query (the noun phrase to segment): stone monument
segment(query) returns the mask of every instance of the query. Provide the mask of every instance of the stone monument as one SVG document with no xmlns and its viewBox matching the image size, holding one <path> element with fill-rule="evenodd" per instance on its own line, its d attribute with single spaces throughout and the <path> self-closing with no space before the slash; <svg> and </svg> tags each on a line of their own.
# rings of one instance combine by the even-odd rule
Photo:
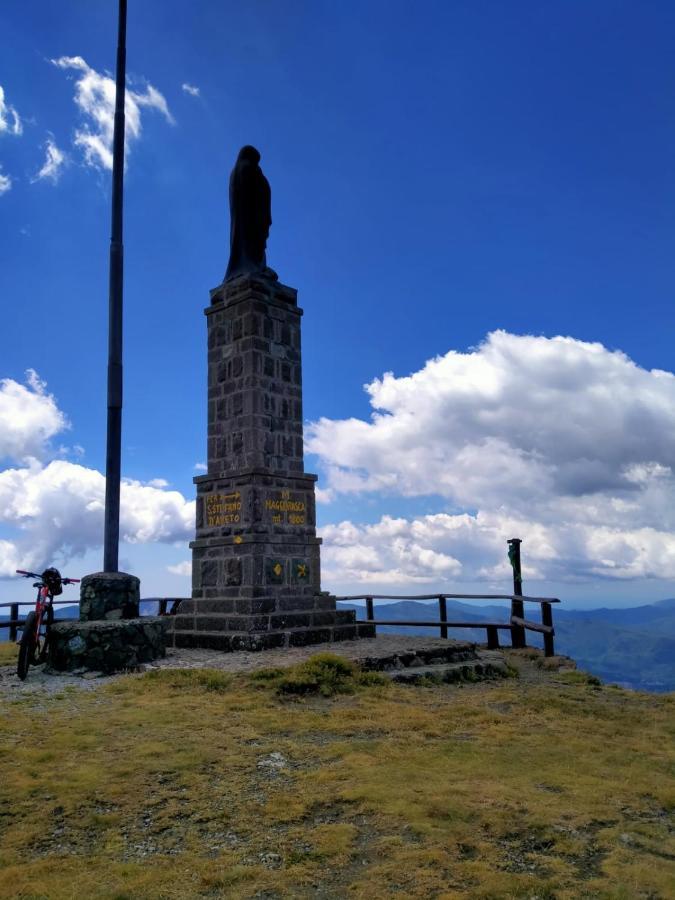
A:
<svg viewBox="0 0 675 900">
<path fill-rule="evenodd" d="M 335 598 L 320 589 L 320 539 L 316 537 L 315 476 L 304 472 L 301 354 L 301 310 L 297 304 L 297 290 L 282 284 L 266 264 L 265 249 L 271 219 L 269 186 L 259 167 L 260 153 L 250 146 L 242 148 L 230 179 L 231 238 L 229 263 L 223 283 L 210 292 L 211 303 L 206 310 L 208 339 L 208 404 L 207 475 L 197 476 L 196 538 L 191 544 L 193 559 L 193 599 L 183 602 L 174 620 L 175 646 L 254 650 L 374 636 L 374 625 L 356 625 L 354 611 L 336 610 Z"/>
</svg>

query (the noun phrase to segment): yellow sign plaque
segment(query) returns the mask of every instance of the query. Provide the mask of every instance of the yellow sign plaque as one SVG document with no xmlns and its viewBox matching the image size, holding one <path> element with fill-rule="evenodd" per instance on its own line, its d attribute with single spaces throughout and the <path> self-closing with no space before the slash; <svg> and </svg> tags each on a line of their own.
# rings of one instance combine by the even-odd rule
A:
<svg viewBox="0 0 675 900">
<path fill-rule="evenodd" d="M 265 508 L 270 516 L 272 524 L 304 525 L 306 521 L 306 508 L 305 499 L 302 494 L 296 494 L 286 490 L 282 490 L 269 495 L 265 500 Z"/>
<path fill-rule="evenodd" d="M 216 493 L 207 495 L 205 499 L 205 503 L 207 527 L 216 527 L 220 526 L 240 523 L 241 519 L 241 496 L 239 491 L 228 494 L 224 494 Z"/>
</svg>

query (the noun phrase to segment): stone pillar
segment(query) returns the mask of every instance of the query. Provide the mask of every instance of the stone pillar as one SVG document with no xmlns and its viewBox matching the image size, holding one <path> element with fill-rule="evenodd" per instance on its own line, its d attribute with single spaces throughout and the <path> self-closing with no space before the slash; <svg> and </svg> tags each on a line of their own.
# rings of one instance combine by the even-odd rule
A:
<svg viewBox="0 0 675 900">
<path fill-rule="evenodd" d="M 81 581 L 80 592 L 80 621 L 131 619 L 139 616 L 140 591 L 140 580 L 135 576 L 124 573 L 108 573 L 102 572 L 85 576 Z"/>
<path fill-rule="evenodd" d="M 226 649 L 292 646 L 372 635 L 374 626 L 356 626 L 353 612 L 335 610 L 335 599 L 320 590 L 320 539 L 316 537 L 315 494 L 316 476 L 304 472 L 300 310 L 296 291 L 267 274 L 241 276 L 211 291 L 211 304 L 206 310 L 208 334 L 208 474 L 197 477 L 196 538 L 193 544 L 193 588 L 191 601 L 183 603 L 175 620 L 175 645 Z"/>
</svg>

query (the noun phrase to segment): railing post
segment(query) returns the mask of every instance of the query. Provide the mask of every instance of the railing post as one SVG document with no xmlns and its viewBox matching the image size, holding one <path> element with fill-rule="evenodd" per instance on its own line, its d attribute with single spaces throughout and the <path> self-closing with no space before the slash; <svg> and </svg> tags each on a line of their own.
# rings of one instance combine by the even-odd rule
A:
<svg viewBox="0 0 675 900">
<path fill-rule="evenodd" d="M 509 548 L 508 554 L 513 570 L 513 595 L 511 606 L 511 617 L 516 616 L 520 618 L 524 618 L 524 610 L 523 601 L 515 598 L 522 596 L 522 583 L 520 549 L 521 539 L 515 538 L 507 541 Z M 526 647 L 525 629 L 522 626 L 512 625 L 511 630 L 512 648 L 522 648 Z"/>
<path fill-rule="evenodd" d="M 15 622 L 18 618 L 19 614 L 19 603 L 12 603 L 10 609 L 10 619 Z M 15 642 L 17 638 L 17 628 L 16 624 L 10 625 L 9 634 L 9 642 Z"/>
<path fill-rule="evenodd" d="M 498 629 L 494 626 L 488 625 L 486 631 L 487 629 L 487 649 L 493 650 L 500 648 L 498 633 Z"/>
<path fill-rule="evenodd" d="M 168 600 L 165 598 L 159 600 L 159 607 L 158 614 L 161 616 L 166 615 L 167 605 Z"/>
<path fill-rule="evenodd" d="M 374 618 L 373 597 L 366 597 L 366 620 L 373 620 Z"/>
<path fill-rule="evenodd" d="M 551 632 L 544 632 L 544 648 L 546 657 L 555 656 L 554 645 L 554 634 Z M 552 609 L 552 605 L 546 602 L 541 604 L 542 614 L 542 624 L 548 626 L 553 626 Z"/>
<path fill-rule="evenodd" d="M 441 622 L 447 622 L 447 612 L 446 597 L 443 595 L 439 595 L 439 614 Z M 446 639 L 448 636 L 448 630 L 447 625 L 441 624 L 440 629 L 440 637 Z"/>
</svg>

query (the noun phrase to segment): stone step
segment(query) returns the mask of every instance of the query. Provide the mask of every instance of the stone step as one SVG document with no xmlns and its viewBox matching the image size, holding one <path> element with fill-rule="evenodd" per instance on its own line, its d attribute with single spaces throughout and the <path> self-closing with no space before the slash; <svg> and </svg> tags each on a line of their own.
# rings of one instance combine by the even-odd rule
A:
<svg viewBox="0 0 675 900">
<path fill-rule="evenodd" d="M 354 611 L 333 610 L 331 611 L 292 611 L 275 613 L 270 615 L 241 615 L 217 612 L 183 614 L 179 612 L 174 618 L 174 626 L 176 630 L 186 631 L 190 630 L 213 632 L 219 631 L 256 633 L 270 631 L 285 631 L 298 628 L 319 627 L 331 627 L 339 625 L 355 625 L 355 615 Z"/>
<path fill-rule="evenodd" d="M 413 684 L 428 680 L 440 683 L 448 683 L 464 681 L 475 681 L 507 676 L 508 670 L 506 663 L 503 659 L 489 658 L 485 659 L 480 652 L 477 659 L 450 663 L 425 666 L 414 666 L 404 669 L 385 670 L 383 674 L 389 677 L 393 682 Z"/>
<path fill-rule="evenodd" d="M 299 647 L 332 642 L 374 637 L 373 625 L 336 624 L 330 627 L 289 628 L 282 631 L 256 632 L 242 631 L 198 631 L 175 628 L 169 637 L 175 647 L 221 650 L 226 652 L 239 650 L 254 651 L 287 647 Z"/>
<path fill-rule="evenodd" d="M 476 660 L 479 652 L 476 643 L 449 639 L 443 641 L 443 645 L 439 646 L 437 641 L 428 647 L 421 646 L 389 653 L 374 655 L 364 655 L 359 661 L 363 668 L 367 670 L 377 671 L 402 670 L 427 666 L 434 666 Z M 499 658 L 503 659 L 500 654 L 496 654 Z M 494 651 L 479 651 L 492 653 Z"/>
</svg>

